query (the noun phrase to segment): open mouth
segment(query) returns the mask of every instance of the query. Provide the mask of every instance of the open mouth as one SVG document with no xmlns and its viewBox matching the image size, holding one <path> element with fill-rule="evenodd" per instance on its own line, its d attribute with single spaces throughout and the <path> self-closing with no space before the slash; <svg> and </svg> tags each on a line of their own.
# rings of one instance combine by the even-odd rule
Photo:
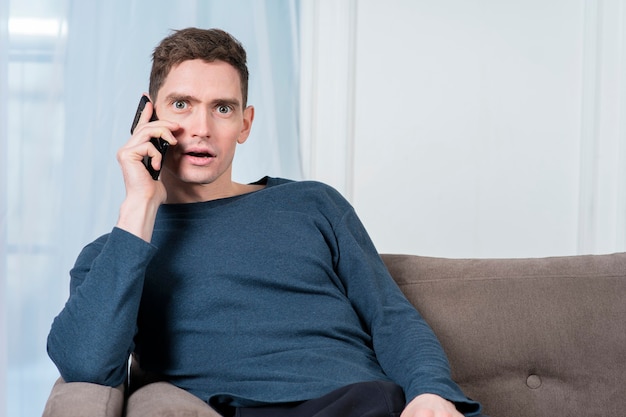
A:
<svg viewBox="0 0 626 417">
<path fill-rule="evenodd" d="M 186 154 L 193 157 L 202 158 L 210 158 L 215 156 L 211 154 L 203 152 L 189 152 Z"/>
<path fill-rule="evenodd" d="M 200 149 L 192 150 L 183 153 L 183 155 L 189 164 L 196 166 L 207 166 L 213 163 L 216 157 L 216 155 L 208 150 Z"/>
</svg>

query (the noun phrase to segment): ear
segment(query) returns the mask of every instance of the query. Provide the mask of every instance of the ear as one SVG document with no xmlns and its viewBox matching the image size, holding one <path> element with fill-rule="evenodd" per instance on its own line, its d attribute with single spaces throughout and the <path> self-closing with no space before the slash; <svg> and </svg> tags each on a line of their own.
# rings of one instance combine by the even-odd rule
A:
<svg viewBox="0 0 626 417">
<path fill-rule="evenodd" d="M 244 109 L 243 114 L 243 126 L 237 141 L 239 144 L 243 144 L 247 139 L 250 133 L 252 124 L 254 117 L 254 106 L 249 106 Z"/>
</svg>

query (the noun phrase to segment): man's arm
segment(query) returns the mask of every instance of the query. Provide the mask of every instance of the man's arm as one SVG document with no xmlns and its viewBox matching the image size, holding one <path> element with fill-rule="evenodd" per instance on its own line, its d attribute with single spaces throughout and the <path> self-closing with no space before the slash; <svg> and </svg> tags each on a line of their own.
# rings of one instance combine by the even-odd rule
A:
<svg viewBox="0 0 626 417">
<path fill-rule="evenodd" d="M 121 206 L 118 221 L 116 226 L 133 234 L 147 242 L 151 241 L 152 234 L 157 211 L 159 207 L 167 198 L 166 190 L 162 182 L 153 180 L 148 171 L 143 164 L 144 157 L 150 156 L 154 169 L 161 170 L 162 154 L 149 142 L 152 137 L 163 138 L 174 146 L 177 142 L 171 130 L 178 128 L 177 124 L 165 121 L 157 121 L 148 123 L 153 110 L 152 102 L 148 102 L 136 128 L 131 138 L 117 153 L 117 159 L 122 170 L 126 191 L 126 197 Z"/>
<path fill-rule="evenodd" d="M 149 102 L 130 140 L 118 151 L 117 158 L 122 170 L 127 195 L 121 206 L 118 223 L 111 233 L 89 245 L 81 252 L 71 273 L 70 296 L 64 308 L 54 321 L 48 339 L 48 352 L 64 379 L 69 382 L 75 381 L 90 382 L 113 386 L 123 383 L 126 377 L 128 357 L 134 348 L 133 339 L 136 333 L 138 311 L 142 293 L 146 269 L 156 249 L 150 243 L 158 206 L 166 199 L 166 192 L 162 182 L 153 180 L 143 164 L 144 156 L 151 156 L 156 169 L 160 169 L 161 155 L 149 141 L 151 137 L 163 137 L 171 143 L 177 143 L 169 128 L 175 128 L 176 124 L 160 121 L 148 124 L 153 108 Z"/>
<path fill-rule="evenodd" d="M 442 347 L 430 327 L 403 294 L 387 270 L 361 222 L 352 210 L 348 210 L 335 227 L 340 256 L 336 269 L 354 306 L 370 333 L 375 354 L 385 373 L 403 388 L 409 403 L 403 417 L 431 416 L 431 414 L 420 414 L 425 410 L 441 410 L 441 416 L 446 416 L 446 409 L 454 410 L 456 405 L 471 414 L 479 412 L 481 405 L 466 398 L 458 386 L 451 378 L 449 364 Z"/>
<path fill-rule="evenodd" d="M 125 381 L 128 357 L 134 348 L 133 341 L 136 331 L 137 316 L 144 282 L 145 270 L 156 249 L 152 246 L 123 230 L 116 228 L 106 237 L 101 238 L 89 245 L 81 252 L 71 273 L 70 296 L 64 308 L 53 322 L 48 339 L 48 353 L 66 382 L 89 382 L 116 387 Z"/>
</svg>

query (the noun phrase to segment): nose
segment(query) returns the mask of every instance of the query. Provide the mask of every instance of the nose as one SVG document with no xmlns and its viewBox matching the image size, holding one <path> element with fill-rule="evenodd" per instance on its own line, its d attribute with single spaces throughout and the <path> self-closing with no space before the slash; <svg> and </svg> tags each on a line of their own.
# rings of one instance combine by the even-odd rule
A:
<svg viewBox="0 0 626 417">
<path fill-rule="evenodd" d="M 192 119 L 190 127 L 192 136 L 201 137 L 205 137 L 207 138 L 211 136 L 213 128 L 213 121 L 211 116 L 211 112 L 202 106 L 197 106 L 192 114 Z"/>
</svg>

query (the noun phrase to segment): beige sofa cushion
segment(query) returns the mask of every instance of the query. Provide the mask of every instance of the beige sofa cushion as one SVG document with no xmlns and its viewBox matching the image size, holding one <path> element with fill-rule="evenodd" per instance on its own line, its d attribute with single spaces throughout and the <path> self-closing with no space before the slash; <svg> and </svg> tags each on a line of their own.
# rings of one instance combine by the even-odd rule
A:
<svg viewBox="0 0 626 417">
<path fill-rule="evenodd" d="M 60 378 L 56 382 L 47 401 L 42 417 L 121 417 L 124 404 L 124 393 L 123 386 L 116 388 L 107 387 L 95 384 L 80 382 L 75 382 L 67 383 Z"/>
<path fill-rule="evenodd" d="M 167 382 L 152 382 L 140 388 L 131 395 L 128 400 L 126 417 L 219 417 L 221 416 L 208 405 L 197 397 Z"/>
<path fill-rule="evenodd" d="M 483 403 L 485 414 L 495 417 L 575 416 L 599 416 L 623 415 L 626 408 L 626 254 L 621 254 L 533 259 L 447 259 L 400 255 L 383 255 L 383 259 L 401 288 L 433 328 L 449 357 L 454 378 L 469 396 Z"/>
</svg>

